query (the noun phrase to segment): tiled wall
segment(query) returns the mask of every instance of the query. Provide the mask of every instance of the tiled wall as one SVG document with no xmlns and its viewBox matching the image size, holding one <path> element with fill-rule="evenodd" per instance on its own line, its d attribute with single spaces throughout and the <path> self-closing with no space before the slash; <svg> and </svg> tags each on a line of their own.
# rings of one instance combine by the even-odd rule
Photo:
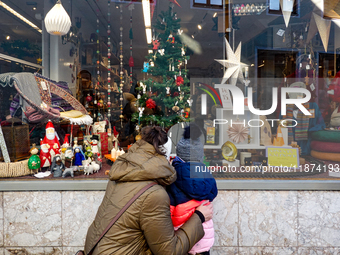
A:
<svg viewBox="0 0 340 255">
<path fill-rule="evenodd" d="M 340 193 L 328 191 L 219 191 L 219 195 L 214 202 L 215 245 L 211 254 L 221 255 L 234 254 L 283 254 L 340 254 Z M 94 218 L 95 214 L 104 194 L 103 191 L 78 191 L 74 192 L 0 192 L 0 254 L 73 254 L 83 246 L 87 228 Z"/>
</svg>

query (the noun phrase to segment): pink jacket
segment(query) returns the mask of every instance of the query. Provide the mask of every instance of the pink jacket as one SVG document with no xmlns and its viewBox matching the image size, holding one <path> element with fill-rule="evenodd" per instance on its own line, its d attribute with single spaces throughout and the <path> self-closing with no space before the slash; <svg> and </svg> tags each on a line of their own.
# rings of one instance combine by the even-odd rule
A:
<svg viewBox="0 0 340 255">
<path fill-rule="evenodd" d="M 186 203 L 175 206 L 177 207 L 172 206 L 170 207 L 171 215 L 175 230 L 179 229 L 191 216 L 195 210 L 203 201 L 191 200 Z M 200 241 L 195 244 L 189 252 L 189 254 L 194 254 L 209 251 L 214 243 L 214 228 L 212 219 L 205 222 L 204 221 L 203 226 L 205 233 L 204 237 Z"/>
</svg>

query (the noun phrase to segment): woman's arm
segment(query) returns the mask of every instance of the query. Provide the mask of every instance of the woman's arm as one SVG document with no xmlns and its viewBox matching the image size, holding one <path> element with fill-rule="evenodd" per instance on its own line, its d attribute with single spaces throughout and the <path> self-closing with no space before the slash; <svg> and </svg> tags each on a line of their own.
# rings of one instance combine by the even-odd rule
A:
<svg viewBox="0 0 340 255">
<path fill-rule="evenodd" d="M 175 232 L 171 219 L 170 210 L 169 198 L 165 190 L 162 188 L 154 191 L 149 194 L 144 201 L 142 206 L 140 219 L 141 225 L 141 229 L 143 232 L 149 247 L 154 255 L 160 255 L 158 254 L 167 255 L 174 254 L 176 255 L 187 254 L 194 244 L 198 242 L 204 235 L 202 223 L 199 217 L 196 213 L 179 229 Z"/>
</svg>

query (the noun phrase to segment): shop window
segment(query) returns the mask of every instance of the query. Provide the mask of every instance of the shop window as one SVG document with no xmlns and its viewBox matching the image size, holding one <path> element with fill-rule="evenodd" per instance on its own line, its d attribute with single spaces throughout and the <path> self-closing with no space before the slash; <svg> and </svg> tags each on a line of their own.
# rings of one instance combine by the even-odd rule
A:
<svg viewBox="0 0 340 255">
<path fill-rule="evenodd" d="M 193 7 L 204 8 L 221 9 L 223 6 L 223 0 L 192 0 L 193 2 Z"/>
<path fill-rule="evenodd" d="M 288 13 L 289 11 L 291 14 L 291 16 L 299 16 L 299 4 L 300 0 L 281 0 L 283 1 L 277 0 L 268 0 L 268 14 L 275 15 L 282 15 L 283 11 L 284 12 Z M 281 3 L 282 1 L 282 5 Z"/>
</svg>

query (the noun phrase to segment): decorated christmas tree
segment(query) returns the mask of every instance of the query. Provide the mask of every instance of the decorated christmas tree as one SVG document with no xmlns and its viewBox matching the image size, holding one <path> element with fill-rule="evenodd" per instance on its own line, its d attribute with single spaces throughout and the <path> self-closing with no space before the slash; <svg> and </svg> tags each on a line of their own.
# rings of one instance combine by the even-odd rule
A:
<svg viewBox="0 0 340 255">
<path fill-rule="evenodd" d="M 138 93 L 138 100 L 137 104 L 138 112 L 134 113 L 131 121 L 138 122 L 138 126 L 155 125 L 159 125 L 167 128 L 177 123 L 189 120 L 190 104 L 191 106 L 190 95 L 190 88 L 187 76 L 188 71 L 186 67 L 189 56 L 186 55 L 186 45 L 182 44 L 180 39 L 182 31 L 180 29 L 180 19 L 177 18 L 177 14 L 173 10 L 173 4 L 171 4 L 167 12 L 162 11 L 154 26 L 153 35 L 153 44 L 150 48 L 144 64 L 145 79 L 139 82 Z"/>
</svg>

